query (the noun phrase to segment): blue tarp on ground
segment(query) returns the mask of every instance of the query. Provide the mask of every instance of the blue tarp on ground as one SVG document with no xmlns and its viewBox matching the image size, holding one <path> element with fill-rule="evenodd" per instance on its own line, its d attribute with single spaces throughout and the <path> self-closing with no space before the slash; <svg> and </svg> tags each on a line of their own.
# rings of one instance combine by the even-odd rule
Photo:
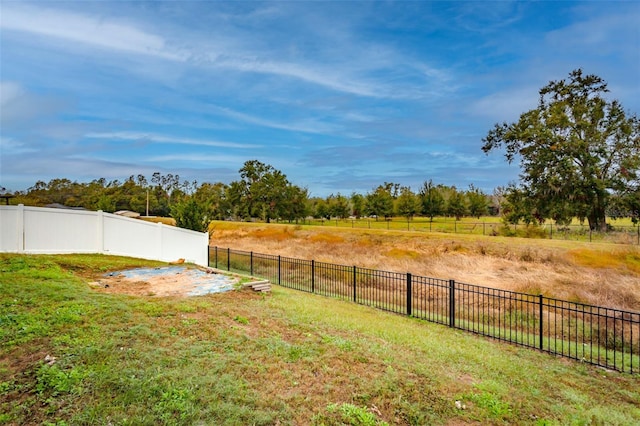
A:
<svg viewBox="0 0 640 426">
<path fill-rule="evenodd" d="M 166 266 L 168 267 L 140 268 L 109 273 L 107 276 L 113 276 L 124 275 L 126 278 L 144 281 L 157 277 L 165 277 L 179 274 L 182 279 L 186 278 L 189 284 L 184 289 L 189 291 L 186 294 L 190 296 L 195 296 L 213 293 L 218 293 L 233 290 L 235 284 L 238 280 L 222 274 L 212 273 L 214 274 L 207 273 L 199 269 L 184 267 L 186 266 Z"/>
</svg>

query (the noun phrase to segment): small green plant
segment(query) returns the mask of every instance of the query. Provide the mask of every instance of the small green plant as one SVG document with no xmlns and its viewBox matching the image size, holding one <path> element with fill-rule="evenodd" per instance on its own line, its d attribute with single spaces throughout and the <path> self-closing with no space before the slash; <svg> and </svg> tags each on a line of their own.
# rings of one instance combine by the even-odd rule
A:
<svg viewBox="0 0 640 426">
<path fill-rule="evenodd" d="M 337 424 L 341 425 L 360 426 L 388 426 L 388 423 L 382 420 L 379 420 L 375 414 L 366 408 L 357 406 L 349 403 L 337 404 L 334 403 L 327 406 L 326 410 L 329 415 L 323 416 L 317 416 L 314 420 L 314 424 L 319 425 Z"/>
<path fill-rule="evenodd" d="M 68 370 L 63 370 L 56 364 L 52 365 L 46 364 L 42 364 L 38 369 L 36 373 L 36 391 L 40 394 L 48 393 L 52 396 L 67 394 L 73 394 L 78 395 L 82 393 L 82 382 L 84 378 L 84 374 L 79 370 L 75 368 Z"/>
<path fill-rule="evenodd" d="M 248 318 L 238 315 L 234 317 L 234 321 L 238 322 L 239 324 L 248 325 L 249 323 L 249 322 Z"/>
<path fill-rule="evenodd" d="M 193 403 L 194 397 L 187 389 L 170 389 L 161 393 L 159 401 L 154 406 L 153 410 L 156 415 L 166 423 L 183 423 L 191 414 L 193 410 Z"/>
<path fill-rule="evenodd" d="M 502 401 L 499 397 L 488 391 L 484 391 L 480 393 L 469 393 L 465 395 L 465 399 L 469 400 L 479 407 L 485 409 L 493 417 L 502 419 L 506 418 L 510 415 L 511 411 L 510 405 L 506 402 Z"/>
</svg>

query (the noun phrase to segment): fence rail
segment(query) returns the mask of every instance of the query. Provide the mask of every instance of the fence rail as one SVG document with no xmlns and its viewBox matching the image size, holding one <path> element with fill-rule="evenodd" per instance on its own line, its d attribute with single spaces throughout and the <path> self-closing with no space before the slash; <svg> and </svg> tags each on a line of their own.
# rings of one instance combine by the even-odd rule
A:
<svg viewBox="0 0 640 426">
<path fill-rule="evenodd" d="M 606 368 L 633 374 L 640 374 L 640 312 L 625 311 L 523 293 L 485 287 L 449 280 L 327 263 L 214 247 L 209 247 L 209 265 L 221 269 L 263 277 L 281 286 L 340 299 L 440 324 L 522 346 Z"/>
<path fill-rule="evenodd" d="M 550 223 L 534 226 L 528 226 L 524 224 L 515 224 L 506 225 L 501 222 L 475 222 L 459 221 L 452 219 L 431 221 L 427 218 L 417 217 L 410 220 L 400 218 L 378 219 L 303 219 L 295 222 L 298 224 L 314 226 L 324 226 L 420 232 L 430 232 L 464 234 L 522 236 L 527 237 L 596 242 L 605 242 L 640 245 L 640 224 L 632 225 L 611 225 L 607 232 L 603 232 L 591 230 L 587 224 L 581 224 L 561 225 Z"/>
</svg>

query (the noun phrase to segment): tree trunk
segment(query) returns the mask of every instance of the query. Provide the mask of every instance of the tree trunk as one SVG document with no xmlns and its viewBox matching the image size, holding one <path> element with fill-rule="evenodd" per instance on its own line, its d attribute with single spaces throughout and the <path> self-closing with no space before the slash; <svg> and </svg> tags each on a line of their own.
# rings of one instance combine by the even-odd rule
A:
<svg viewBox="0 0 640 426">
<path fill-rule="evenodd" d="M 594 199 L 594 204 L 588 216 L 589 226 L 592 231 L 605 232 L 607 231 L 606 217 L 606 213 L 604 208 L 601 196 L 597 196 L 595 200 Z"/>
</svg>

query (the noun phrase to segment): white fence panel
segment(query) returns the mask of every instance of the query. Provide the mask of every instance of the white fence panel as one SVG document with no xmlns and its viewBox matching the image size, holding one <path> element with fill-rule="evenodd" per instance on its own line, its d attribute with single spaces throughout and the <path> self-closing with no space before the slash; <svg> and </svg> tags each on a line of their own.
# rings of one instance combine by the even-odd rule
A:
<svg viewBox="0 0 640 426">
<path fill-rule="evenodd" d="M 7 252 L 16 252 L 20 250 L 23 244 L 22 239 L 22 233 L 18 230 L 22 228 L 22 224 L 18 222 L 22 220 L 22 214 L 19 210 L 18 206 L 0 206 L 0 251 Z"/>
<path fill-rule="evenodd" d="M 201 233 L 165 225 L 152 223 L 101 212 L 31 207 L 19 206 L 0 206 L 0 252 L 51 253 L 99 253 L 128 256 L 165 261 L 171 261 L 180 259 L 201 265 L 208 265 L 208 233 Z"/>
<path fill-rule="evenodd" d="M 161 232 L 160 244 L 164 259 L 161 260 L 170 261 L 182 258 L 192 263 L 194 258 L 201 255 L 203 244 L 207 249 L 205 263 L 208 261 L 208 233 L 203 234 L 190 231 L 185 229 L 166 226 L 162 225 L 159 229 Z M 202 235 L 206 237 L 203 239 Z"/>
<path fill-rule="evenodd" d="M 96 212 L 72 210 L 65 210 L 50 208 L 41 208 L 37 209 L 24 207 L 24 243 L 25 251 L 32 253 L 94 253 L 98 251 L 97 242 L 98 229 Z"/>
<path fill-rule="evenodd" d="M 103 252 L 116 255 L 129 255 L 137 257 L 162 260 L 161 251 L 159 246 L 157 224 L 150 223 L 135 219 L 128 218 L 115 215 L 104 214 L 104 239 Z"/>
</svg>

